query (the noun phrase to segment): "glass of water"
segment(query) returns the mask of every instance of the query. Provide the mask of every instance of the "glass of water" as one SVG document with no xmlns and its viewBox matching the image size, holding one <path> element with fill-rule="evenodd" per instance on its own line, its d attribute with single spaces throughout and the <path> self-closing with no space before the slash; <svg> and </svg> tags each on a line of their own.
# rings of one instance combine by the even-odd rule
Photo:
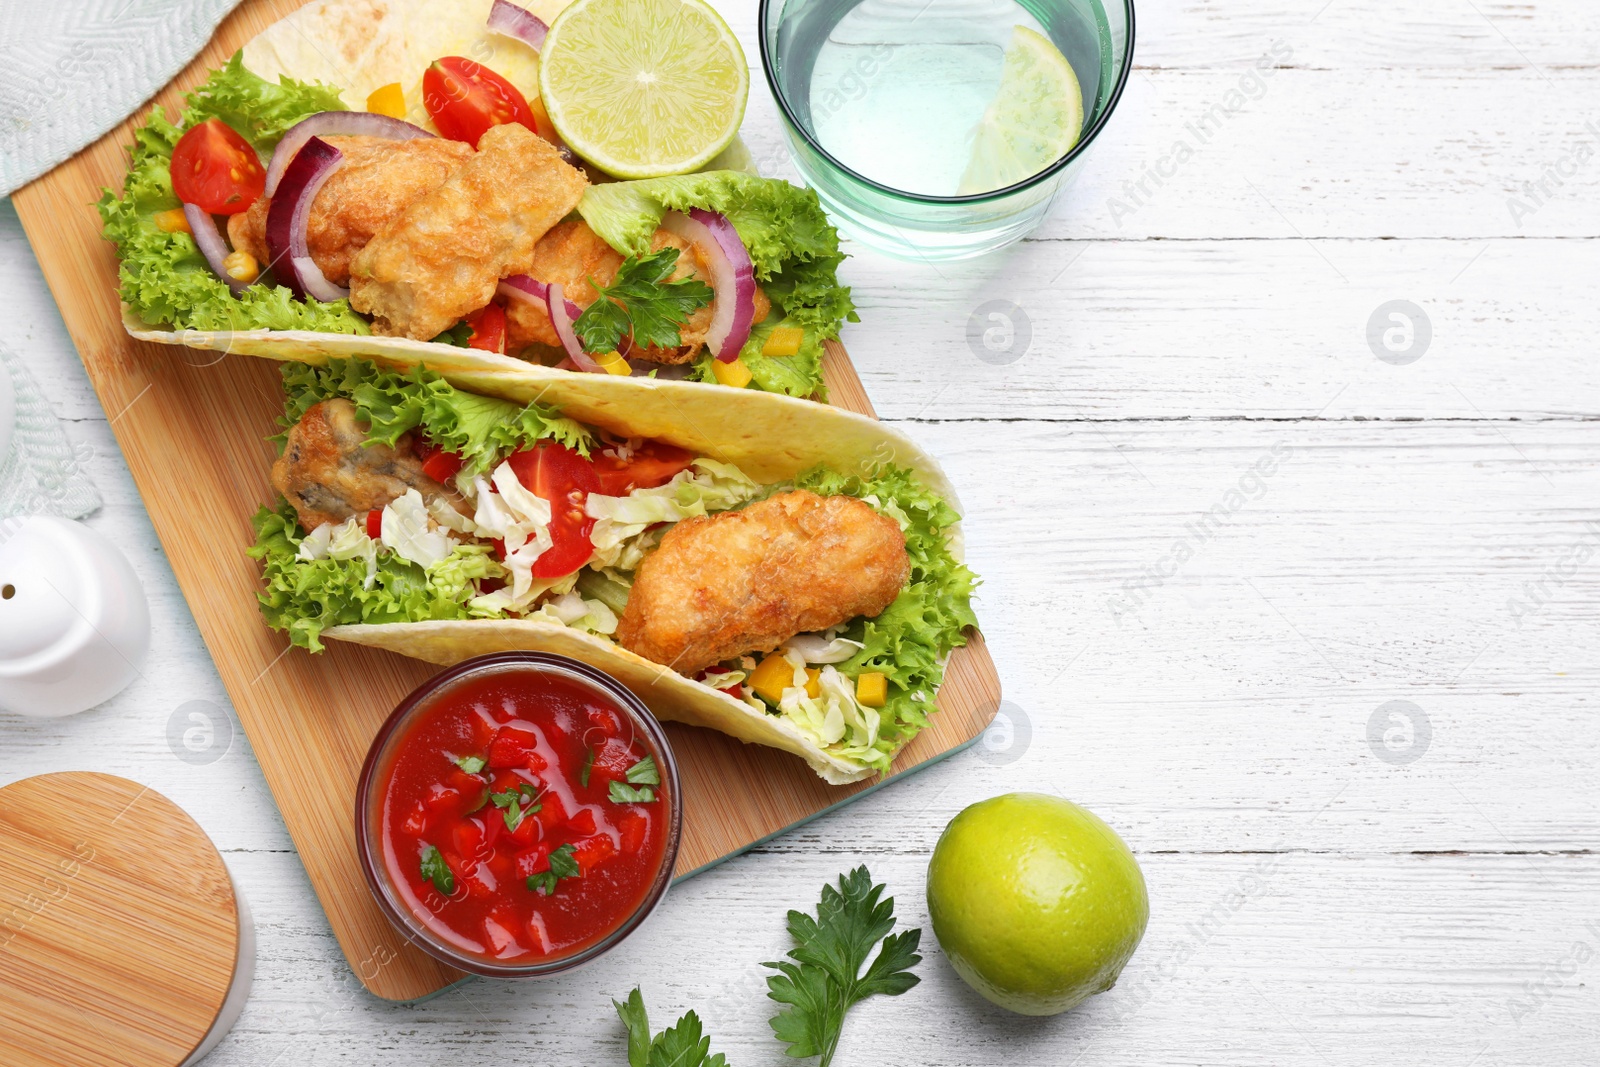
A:
<svg viewBox="0 0 1600 1067">
<path fill-rule="evenodd" d="M 764 72 L 781 109 L 796 166 L 844 231 L 879 250 L 910 259 L 956 259 L 982 254 L 1020 239 L 1041 221 L 1060 189 L 1075 175 L 1118 100 L 1130 73 L 1135 20 L 1132 0 L 761 0 L 759 31 Z"/>
</svg>

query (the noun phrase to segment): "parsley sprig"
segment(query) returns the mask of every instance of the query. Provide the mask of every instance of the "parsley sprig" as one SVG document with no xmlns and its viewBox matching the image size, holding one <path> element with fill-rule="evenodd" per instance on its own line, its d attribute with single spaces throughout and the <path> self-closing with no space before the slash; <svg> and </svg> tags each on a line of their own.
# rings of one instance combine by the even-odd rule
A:
<svg viewBox="0 0 1600 1067">
<path fill-rule="evenodd" d="M 876 994 L 899 995 L 916 985 L 920 979 L 909 970 L 923 959 L 917 953 L 921 932 L 918 928 L 891 935 L 895 923 L 893 897 L 883 898 L 884 885 L 874 885 L 867 868 L 863 865 L 839 879 L 838 886 L 824 885 L 816 917 L 796 910 L 788 911 L 788 929 L 797 946 L 788 952 L 789 960 L 763 964 L 780 972 L 767 978 L 769 998 L 787 1006 L 769 1021 L 776 1037 L 790 1045 L 786 1053 L 792 1057 L 821 1056 L 821 1067 L 828 1067 L 837 1049 L 846 1012 L 859 1001 Z M 881 939 L 882 945 L 872 963 L 863 970 L 869 954 Z"/>
<path fill-rule="evenodd" d="M 631 335 L 636 346 L 676 347 L 682 343 L 679 328 L 695 310 L 710 303 L 714 293 L 709 285 L 692 278 L 667 281 L 676 265 L 680 250 L 669 246 L 643 256 L 629 256 L 618 268 L 611 285 L 603 287 L 590 283 L 599 296 L 578 318 L 573 326 L 585 351 L 598 354 L 618 350 L 624 337 Z"/>
<path fill-rule="evenodd" d="M 454 876 L 437 847 L 430 844 L 424 846 L 420 861 L 420 871 L 423 878 L 432 882 L 436 889 L 447 897 L 453 894 L 455 886 Z"/>
<path fill-rule="evenodd" d="M 653 787 L 660 786 L 659 770 L 652 756 L 647 756 L 627 769 L 625 775 L 629 784 L 613 780 L 609 786 L 609 799 L 614 803 L 649 803 L 654 801 L 656 797 Z"/>
<path fill-rule="evenodd" d="M 536 801 L 542 793 L 536 792 L 531 784 L 523 782 L 515 788 L 489 794 L 489 801 L 502 810 L 507 831 L 515 831 L 524 818 L 540 811 L 543 805 Z"/>
<path fill-rule="evenodd" d="M 538 891 L 547 897 L 553 893 L 559 880 L 580 876 L 581 871 L 574 857 L 574 847 L 571 843 L 560 846 L 549 854 L 549 868 L 545 871 L 529 876 L 526 880 L 526 885 L 529 890 Z"/>
<path fill-rule="evenodd" d="M 710 1054 L 710 1038 L 703 1036 L 702 1024 L 697 1014 L 691 1010 L 681 1017 L 675 1025 L 652 1037 L 641 990 L 635 986 L 625 1002 L 612 1002 L 628 1033 L 628 1067 L 726 1067 L 726 1058 L 722 1053 Z"/>
</svg>

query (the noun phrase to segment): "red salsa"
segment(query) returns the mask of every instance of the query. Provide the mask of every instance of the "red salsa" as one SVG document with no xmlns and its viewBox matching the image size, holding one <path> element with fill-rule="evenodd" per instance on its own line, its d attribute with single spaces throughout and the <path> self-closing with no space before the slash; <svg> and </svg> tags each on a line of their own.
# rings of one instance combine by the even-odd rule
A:
<svg viewBox="0 0 1600 1067">
<path fill-rule="evenodd" d="M 621 926 L 636 912 L 657 878 L 669 834 L 669 797 L 656 755 L 624 710 L 598 688 L 544 669 L 513 668 L 467 676 L 438 694 L 408 724 L 382 787 L 383 859 L 393 885 L 419 921 L 456 950 L 503 963 L 531 962 L 581 951 Z"/>
</svg>

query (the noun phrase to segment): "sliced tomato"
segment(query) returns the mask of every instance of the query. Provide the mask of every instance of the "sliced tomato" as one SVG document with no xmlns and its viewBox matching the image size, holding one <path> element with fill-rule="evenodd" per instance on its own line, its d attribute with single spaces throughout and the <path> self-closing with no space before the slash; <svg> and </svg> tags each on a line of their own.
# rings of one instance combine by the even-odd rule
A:
<svg viewBox="0 0 1600 1067">
<path fill-rule="evenodd" d="M 217 118 L 211 118 L 188 130 L 175 145 L 170 165 L 171 182 L 175 195 L 183 202 L 193 204 L 210 213 L 231 215 L 245 211 L 264 193 L 265 171 L 254 149 L 242 136 Z"/>
<path fill-rule="evenodd" d="M 446 138 L 469 143 L 476 147 L 483 133 L 493 126 L 513 122 L 521 124 L 536 134 L 540 133 L 534 114 L 523 94 L 507 80 L 475 61 L 460 56 L 446 56 L 437 60 L 429 66 L 423 77 L 424 104 L 437 129 Z"/>
<path fill-rule="evenodd" d="M 695 457 L 694 453 L 654 440 L 646 442 L 623 460 L 613 448 L 598 452 L 594 456 L 594 466 L 601 483 L 600 494 L 608 496 L 623 496 L 635 489 L 653 488 L 664 484 L 691 465 Z"/>
<path fill-rule="evenodd" d="M 552 514 L 550 528 L 553 544 L 531 565 L 532 577 L 544 579 L 559 578 L 574 572 L 587 563 L 593 552 L 590 536 L 595 521 L 584 512 L 587 495 L 600 491 L 601 484 L 593 463 L 565 445 L 546 441 L 510 457 L 508 462 L 524 487 L 550 503 Z"/>
<path fill-rule="evenodd" d="M 425 475 L 442 484 L 447 483 L 459 472 L 463 465 L 463 460 L 460 454 L 436 449 L 423 461 L 422 470 Z"/>
<path fill-rule="evenodd" d="M 365 527 L 368 536 L 375 540 L 380 539 L 381 531 L 382 509 L 373 509 L 368 512 L 365 521 Z"/>
<path fill-rule="evenodd" d="M 506 313 L 504 308 L 497 304 L 491 303 L 469 316 L 465 320 L 472 332 L 468 340 L 468 347 L 503 354 L 505 350 L 506 340 Z"/>
</svg>

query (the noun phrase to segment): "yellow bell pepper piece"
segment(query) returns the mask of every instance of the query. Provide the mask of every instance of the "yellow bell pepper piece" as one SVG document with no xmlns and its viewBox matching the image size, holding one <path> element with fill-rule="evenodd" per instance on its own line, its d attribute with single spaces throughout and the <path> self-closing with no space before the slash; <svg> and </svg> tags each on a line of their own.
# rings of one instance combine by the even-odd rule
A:
<svg viewBox="0 0 1600 1067">
<path fill-rule="evenodd" d="M 737 388 L 743 388 L 749 384 L 752 379 L 752 373 L 742 359 L 737 358 L 732 361 L 713 360 L 712 366 L 715 376 L 720 384 Z"/>
<path fill-rule="evenodd" d="M 746 684 L 757 694 L 775 705 L 780 703 L 783 691 L 793 686 L 793 667 L 781 653 L 774 653 L 766 656 L 746 680 Z"/>
<path fill-rule="evenodd" d="M 814 699 L 819 698 L 821 694 L 820 683 L 820 671 L 816 669 L 806 668 L 807 680 L 804 688 L 808 696 Z"/>
<path fill-rule="evenodd" d="M 867 707 L 880 708 L 885 705 L 887 697 L 887 684 L 886 675 L 880 672 L 864 672 L 857 677 L 856 695 L 859 703 Z"/>
<path fill-rule="evenodd" d="M 774 328 L 762 347 L 761 354 L 768 357 L 790 357 L 798 354 L 804 339 L 804 331 L 800 327 L 784 325 Z"/>
<path fill-rule="evenodd" d="M 591 358 L 611 375 L 630 376 L 632 369 L 630 365 L 616 350 L 607 353 L 595 355 Z"/>
<path fill-rule="evenodd" d="M 368 112 L 380 114 L 395 118 L 404 118 L 407 112 L 403 89 L 399 81 L 379 87 L 368 96 L 366 106 Z"/>
<path fill-rule="evenodd" d="M 153 220 L 159 230 L 166 233 L 183 232 L 188 234 L 192 232 L 182 207 L 154 213 Z"/>
</svg>

